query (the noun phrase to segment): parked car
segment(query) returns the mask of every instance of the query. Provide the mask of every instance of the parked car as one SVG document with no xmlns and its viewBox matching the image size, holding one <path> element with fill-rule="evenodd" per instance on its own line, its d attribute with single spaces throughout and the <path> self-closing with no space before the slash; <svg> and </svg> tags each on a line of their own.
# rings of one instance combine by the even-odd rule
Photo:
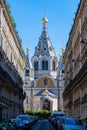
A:
<svg viewBox="0 0 87 130">
<path fill-rule="evenodd" d="M 20 118 L 15 118 L 11 120 L 12 125 L 16 128 L 16 129 L 21 128 L 23 127 L 24 123 Z"/>
<path fill-rule="evenodd" d="M 66 116 L 56 116 L 53 121 L 52 123 L 54 127 L 54 128 L 58 130 L 60 126 L 60 123 L 61 119 L 65 117 Z"/>
<path fill-rule="evenodd" d="M 60 116 L 65 116 L 65 113 L 62 111 L 55 111 L 51 113 L 52 118 L 53 117 Z"/>
<path fill-rule="evenodd" d="M 22 120 L 23 126 L 22 125 L 23 129 L 23 130 L 28 129 L 30 130 L 32 125 L 40 118 L 37 116 L 30 115 L 26 114 L 24 114 L 22 115 L 17 116 L 17 118 Z"/>
<path fill-rule="evenodd" d="M 60 126 L 59 130 L 86 130 L 84 125 L 80 119 L 71 118 L 69 117 L 64 117 L 66 118 L 62 118 L 60 122 L 61 125 Z"/>
<path fill-rule="evenodd" d="M 62 111 L 56 111 L 52 112 L 50 117 L 49 120 L 52 124 L 53 126 L 53 122 L 55 121 L 56 116 L 57 116 L 61 117 L 59 116 L 64 117 L 65 115 L 66 114 Z"/>
<path fill-rule="evenodd" d="M 25 114 L 17 116 L 17 118 L 22 120 L 23 123 L 22 130 L 26 130 L 27 129 L 31 130 L 31 126 L 32 120 L 29 115 Z"/>
</svg>

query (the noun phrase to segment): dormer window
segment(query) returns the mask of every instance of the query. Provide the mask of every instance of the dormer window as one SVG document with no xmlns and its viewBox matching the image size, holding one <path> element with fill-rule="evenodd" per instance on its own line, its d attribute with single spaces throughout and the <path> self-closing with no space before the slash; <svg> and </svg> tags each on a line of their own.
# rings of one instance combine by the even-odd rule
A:
<svg viewBox="0 0 87 130">
<path fill-rule="evenodd" d="M 30 73 L 28 68 L 27 70 L 26 68 L 25 75 L 28 76 L 29 76 L 29 72 Z"/>
</svg>

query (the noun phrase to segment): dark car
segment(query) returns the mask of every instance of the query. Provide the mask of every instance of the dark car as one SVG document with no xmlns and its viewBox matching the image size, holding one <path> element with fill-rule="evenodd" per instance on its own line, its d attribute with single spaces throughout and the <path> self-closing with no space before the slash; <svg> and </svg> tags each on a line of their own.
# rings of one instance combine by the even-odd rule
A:
<svg viewBox="0 0 87 130">
<path fill-rule="evenodd" d="M 52 125 L 53 123 L 54 128 L 58 130 L 59 129 L 61 124 L 59 123 L 61 123 L 61 119 L 65 117 L 66 116 L 56 116 L 54 119 Z"/>
<path fill-rule="evenodd" d="M 49 119 L 52 124 L 53 126 L 54 124 L 56 116 L 57 117 L 64 117 L 65 115 L 66 114 L 62 111 L 54 111 L 53 113 L 52 111 L 50 118 Z"/>
<path fill-rule="evenodd" d="M 62 118 L 60 125 L 61 123 L 60 127 L 60 130 L 86 130 L 84 125 L 80 119 L 71 118 L 69 117 L 65 117 L 67 118 Z"/>
</svg>

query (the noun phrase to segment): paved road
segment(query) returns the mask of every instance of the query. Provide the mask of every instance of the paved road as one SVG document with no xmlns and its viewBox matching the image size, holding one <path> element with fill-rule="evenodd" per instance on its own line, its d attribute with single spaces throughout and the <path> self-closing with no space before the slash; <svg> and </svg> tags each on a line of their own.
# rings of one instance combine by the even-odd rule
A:
<svg viewBox="0 0 87 130">
<path fill-rule="evenodd" d="M 39 120 L 36 124 L 32 126 L 32 130 L 55 130 L 51 124 L 48 120 Z"/>
</svg>

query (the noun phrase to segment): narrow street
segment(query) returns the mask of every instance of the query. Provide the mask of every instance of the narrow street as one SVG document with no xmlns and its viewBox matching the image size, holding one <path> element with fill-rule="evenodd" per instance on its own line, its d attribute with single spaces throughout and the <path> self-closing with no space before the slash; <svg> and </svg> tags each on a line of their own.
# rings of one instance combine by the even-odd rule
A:
<svg viewBox="0 0 87 130">
<path fill-rule="evenodd" d="M 32 130 L 55 130 L 51 124 L 48 120 L 39 120 L 36 124 L 32 126 Z"/>
</svg>

